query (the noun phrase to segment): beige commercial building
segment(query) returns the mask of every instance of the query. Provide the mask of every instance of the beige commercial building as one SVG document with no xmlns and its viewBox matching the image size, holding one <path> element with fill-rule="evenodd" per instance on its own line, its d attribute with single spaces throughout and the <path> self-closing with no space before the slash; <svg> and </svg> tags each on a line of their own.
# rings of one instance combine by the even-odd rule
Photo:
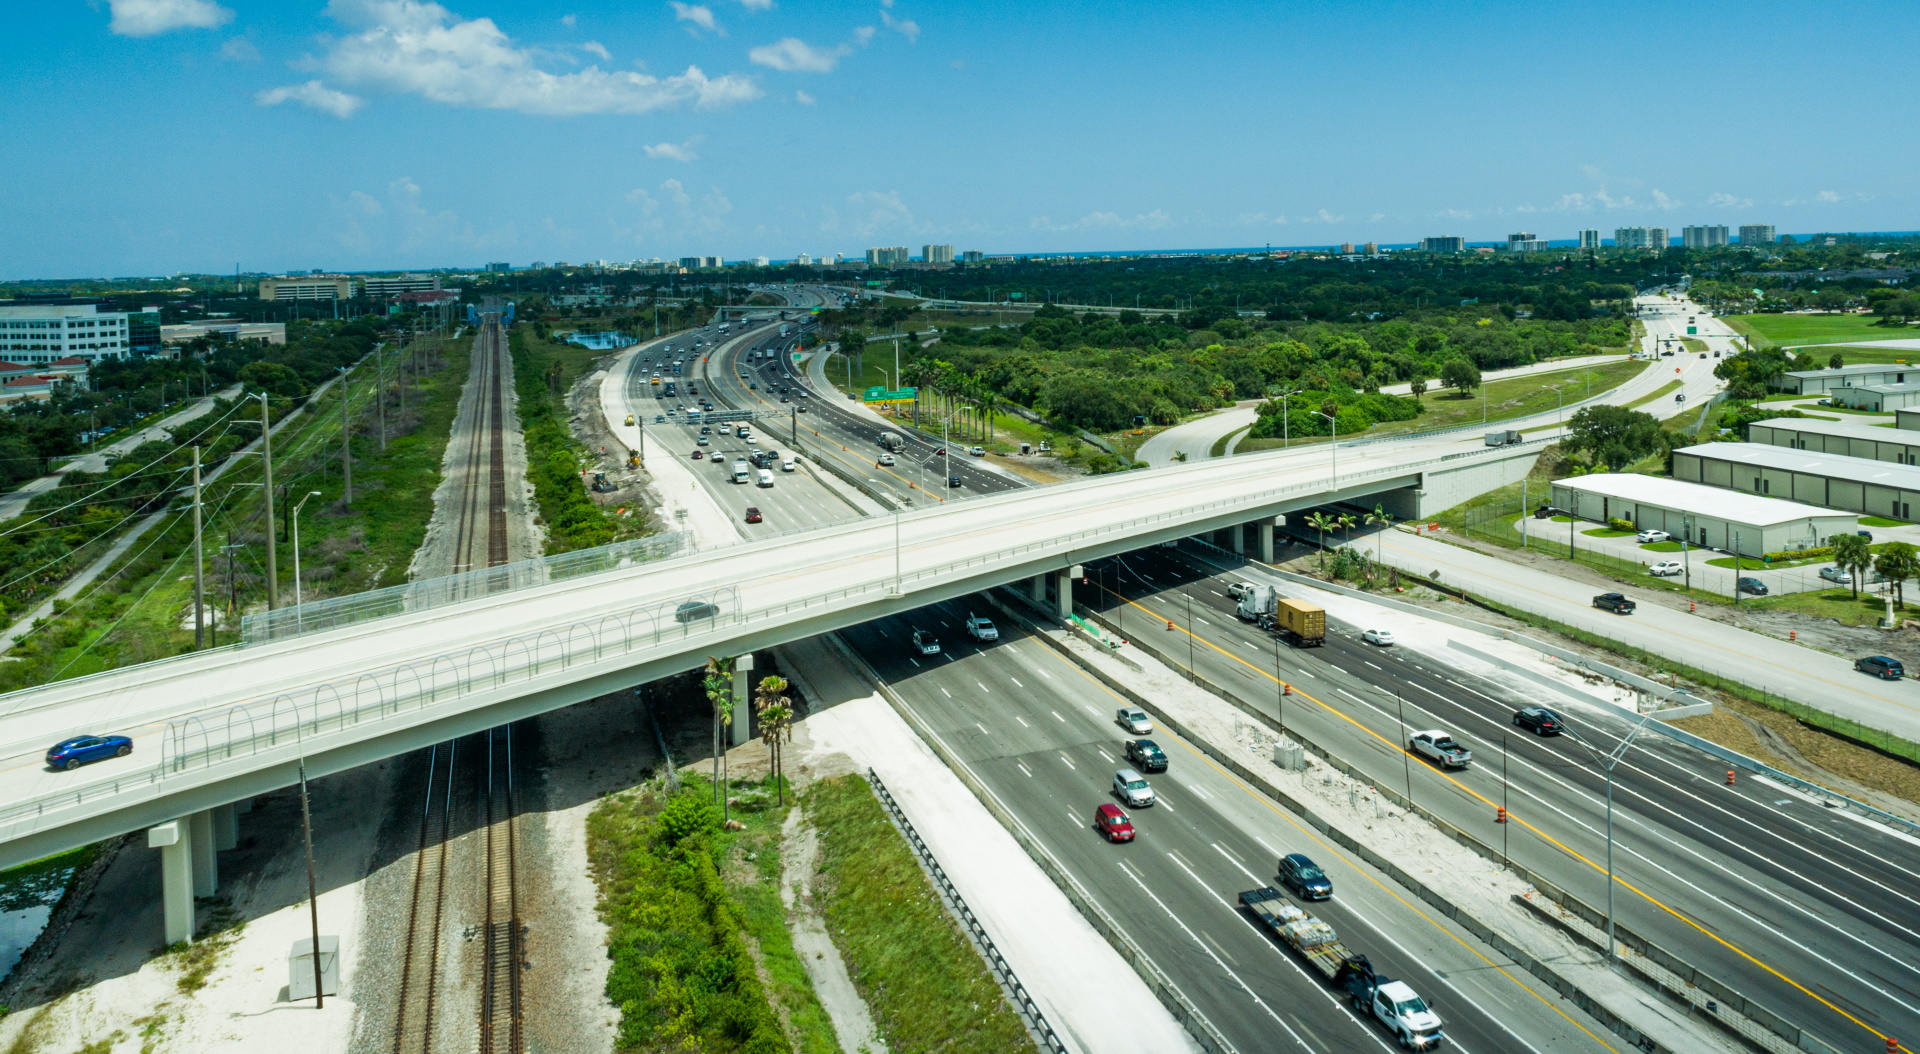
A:
<svg viewBox="0 0 1920 1054">
<path fill-rule="evenodd" d="M 1758 443 L 1708 443 L 1673 451 L 1673 475 L 1676 479 L 1855 513 L 1912 521 L 1914 508 L 1920 505 L 1920 466 L 1809 452 Z"/>
<path fill-rule="evenodd" d="M 1662 477 L 1623 473 L 1599 473 L 1556 481 L 1552 485 L 1552 504 L 1581 520 L 1604 522 L 1610 519 L 1629 520 L 1640 530 L 1662 530 L 1693 545 L 1717 548 L 1750 556 L 1812 547 L 1837 534 L 1854 531 L 1857 519 L 1854 515 L 1790 500 L 1727 492 L 1716 487 Z"/>
<path fill-rule="evenodd" d="M 262 279 L 258 285 L 258 299 L 270 301 L 342 301 L 353 299 L 353 279 L 340 275 L 314 275 Z"/>
</svg>

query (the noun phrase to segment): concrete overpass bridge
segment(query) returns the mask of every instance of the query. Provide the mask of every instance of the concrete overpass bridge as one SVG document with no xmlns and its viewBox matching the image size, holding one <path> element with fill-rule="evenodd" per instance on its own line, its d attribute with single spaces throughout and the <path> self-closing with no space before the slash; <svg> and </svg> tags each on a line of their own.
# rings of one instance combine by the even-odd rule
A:
<svg viewBox="0 0 1920 1054">
<path fill-rule="evenodd" d="M 1271 560 L 1276 517 L 1335 501 L 1382 505 L 1404 520 L 1426 516 L 1525 475 L 1540 447 L 1531 445 L 1436 455 L 1382 445 L 1343 453 L 1338 474 L 1314 452 L 1278 452 L 1012 491 L 665 559 L 296 636 L 181 656 L 0 696 L 0 868 L 144 827 L 163 854 L 169 941 L 191 936 L 193 895 L 215 889 L 215 850 L 234 844 L 234 803 L 295 783 L 302 759 L 310 776 L 336 772 L 697 667 L 710 656 L 740 655 L 1023 579 L 1067 612 L 1079 563 L 1213 531 L 1229 544 Z M 41 761 L 47 744 L 79 732 L 128 734 L 136 743 L 133 755 L 72 772 L 51 772 Z M 736 737 L 745 738 L 744 705 L 736 716 Z"/>
</svg>

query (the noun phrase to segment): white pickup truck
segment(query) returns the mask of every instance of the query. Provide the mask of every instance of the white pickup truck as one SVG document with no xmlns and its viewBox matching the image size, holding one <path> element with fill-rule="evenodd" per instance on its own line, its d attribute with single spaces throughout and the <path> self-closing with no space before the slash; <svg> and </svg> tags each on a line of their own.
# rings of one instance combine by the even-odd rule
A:
<svg viewBox="0 0 1920 1054">
<path fill-rule="evenodd" d="M 997 641 L 999 637 L 997 628 L 991 620 L 985 617 L 970 614 L 965 624 L 966 631 L 971 638 L 979 642 L 990 642 Z"/>
<path fill-rule="evenodd" d="M 1456 742 L 1451 735 L 1440 730 L 1428 730 L 1414 733 L 1409 740 L 1408 749 L 1446 768 L 1464 768 L 1470 765 L 1472 758 L 1471 752 Z"/>
</svg>

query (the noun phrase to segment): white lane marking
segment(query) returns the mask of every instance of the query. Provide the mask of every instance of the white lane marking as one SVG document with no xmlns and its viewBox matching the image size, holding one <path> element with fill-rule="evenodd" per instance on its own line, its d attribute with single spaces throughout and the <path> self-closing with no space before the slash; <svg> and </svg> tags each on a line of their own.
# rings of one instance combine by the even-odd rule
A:
<svg viewBox="0 0 1920 1054">
<path fill-rule="evenodd" d="M 1165 808 L 1169 811 L 1173 811 L 1171 807 L 1163 796 L 1156 795 L 1153 804 L 1157 807 Z"/>
<path fill-rule="evenodd" d="M 1057 711 L 1051 710 L 1049 711 L 1060 723 L 1065 723 L 1065 719 Z"/>
<path fill-rule="evenodd" d="M 1239 861 L 1216 843 L 1209 843 L 1213 849 L 1237 868 L 1258 886 L 1264 885 L 1265 881 L 1254 874 Z"/>
<path fill-rule="evenodd" d="M 1365 700 L 1342 688 L 1336 688 L 1336 691 L 1363 705 L 1367 705 Z"/>
<path fill-rule="evenodd" d="M 921 665 L 909 655 L 909 661 L 917 668 Z"/>
<path fill-rule="evenodd" d="M 952 697 L 950 692 L 943 687 L 941 689 L 943 693 L 947 698 L 951 699 Z"/>
<path fill-rule="evenodd" d="M 1015 720 L 1023 727 L 1030 727 L 1024 720 L 1017 715 L 1015 715 Z"/>
<path fill-rule="evenodd" d="M 983 693 L 991 691 L 982 682 L 976 681 L 976 684 L 979 686 Z"/>
<path fill-rule="evenodd" d="M 1098 751 L 1104 760 L 1105 760 L 1110 764 L 1118 764 L 1113 757 L 1103 750 Z"/>
<path fill-rule="evenodd" d="M 1043 671 L 1038 671 L 1040 674 L 1040 676 L 1046 679 L 1052 679 L 1048 674 Z"/>
<path fill-rule="evenodd" d="M 1266 849 L 1277 858 L 1281 854 L 1269 844 L 1264 841 L 1265 840 L 1254 835 L 1254 840 L 1259 843 L 1262 847 Z"/>
<path fill-rule="evenodd" d="M 1058 755 L 1064 763 L 1068 765 L 1069 768 L 1077 771 L 1077 768 L 1065 754 L 1062 753 Z"/>
<path fill-rule="evenodd" d="M 991 734 L 989 730 L 983 725 L 976 721 L 976 727 L 984 734 Z"/>
<path fill-rule="evenodd" d="M 1208 800 L 1212 800 L 1213 795 L 1197 785 L 1183 782 L 1184 786 L 1191 791 Z"/>
<path fill-rule="evenodd" d="M 1303 668 L 1298 671 L 1302 675 L 1309 677 L 1313 677 L 1317 676 L 1310 671 Z"/>
<path fill-rule="evenodd" d="M 1122 861 L 1118 866 L 1176 925 L 1180 927 L 1195 944 L 1200 946 L 1222 971 L 1234 981 L 1248 997 L 1293 1037 L 1294 1041 L 1303 1048 L 1311 1049 L 1304 1038 L 1291 1025 L 1264 1002 L 1231 968 L 1174 913 L 1154 893 L 1148 885 Z"/>
<path fill-rule="evenodd" d="M 1363 663 L 1377 670 L 1384 672 L 1383 668 L 1371 662 L 1363 659 Z"/>
<path fill-rule="evenodd" d="M 1193 620 L 1200 623 L 1204 625 L 1211 625 L 1203 618 L 1198 616 L 1194 616 Z"/>
<path fill-rule="evenodd" d="M 1016 687 L 1024 688 L 1024 685 L 1016 678 L 1010 676 L 1010 680 L 1016 685 Z"/>
<path fill-rule="evenodd" d="M 1083 708 L 1096 717 L 1101 716 L 1100 711 L 1091 705 L 1083 704 Z"/>
<path fill-rule="evenodd" d="M 1033 776 L 1032 772 L 1022 763 L 1016 762 L 1017 767 L 1030 778 Z"/>
</svg>

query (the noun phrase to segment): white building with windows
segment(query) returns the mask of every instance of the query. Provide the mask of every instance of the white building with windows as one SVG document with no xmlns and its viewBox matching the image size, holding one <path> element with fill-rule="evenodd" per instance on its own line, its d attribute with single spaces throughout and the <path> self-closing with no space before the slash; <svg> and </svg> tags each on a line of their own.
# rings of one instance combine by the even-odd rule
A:
<svg viewBox="0 0 1920 1054">
<path fill-rule="evenodd" d="M 341 275 L 298 275 L 261 279 L 258 288 L 258 298 L 267 301 L 345 301 L 353 298 L 354 284 L 351 278 Z"/>
<path fill-rule="evenodd" d="M 1633 249 L 1648 249 L 1665 250 L 1669 245 L 1669 237 L 1667 227 L 1624 227 L 1614 230 L 1614 243 L 1616 248 Z"/>
<path fill-rule="evenodd" d="M 923 246 L 922 255 L 924 262 L 931 264 L 950 264 L 954 262 L 955 248 L 950 244 L 929 244 Z"/>
<path fill-rule="evenodd" d="M 102 311 L 95 304 L 13 304 L 0 302 L 0 359 L 30 365 L 44 365 L 69 356 L 93 362 L 131 358 L 127 312 Z"/>
<path fill-rule="evenodd" d="M 1723 225 L 1715 226 L 1688 226 L 1683 229 L 1683 246 L 1690 248 L 1700 248 L 1721 247 L 1729 245 L 1729 229 Z"/>
<path fill-rule="evenodd" d="M 1583 229 L 1579 231 L 1578 240 L 1579 248 L 1583 250 L 1596 250 L 1601 247 L 1601 232 L 1597 229 Z"/>
<path fill-rule="evenodd" d="M 1740 244 L 1744 245 L 1765 244 L 1774 243 L 1777 239 L 1775 225 L 1752 224 L 1740 226 L 1738 231 Z"/>
<path fill-rule="evenodd" d="M 427 274 L 410 273 L 393 275 L 370 275 L 362 279 L 365 295 L 377 299 L 390 299 L 404 292 L 417 292 L 436 291 L 441 288 L 441 277 L 437 274 Z"/>
</svg>

